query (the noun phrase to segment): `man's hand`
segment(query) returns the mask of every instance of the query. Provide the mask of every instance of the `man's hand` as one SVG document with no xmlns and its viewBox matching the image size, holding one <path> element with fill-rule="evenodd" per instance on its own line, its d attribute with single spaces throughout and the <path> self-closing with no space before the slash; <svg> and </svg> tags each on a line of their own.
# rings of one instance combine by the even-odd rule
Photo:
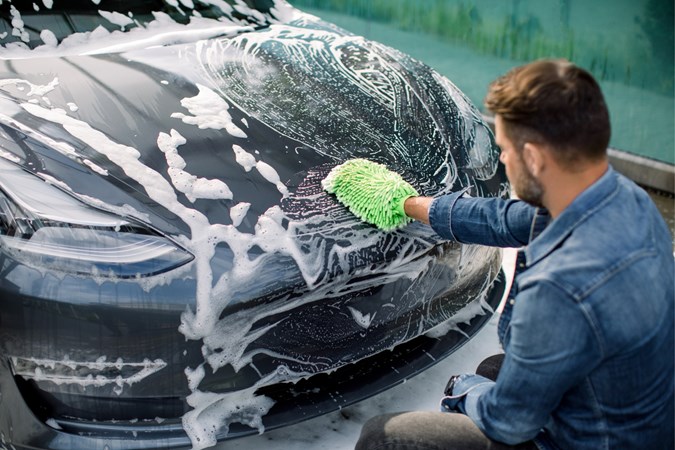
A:
<svg viewBox="0 0 675 450">
<path fill-rule="evenodd" d="M 450 377 L 450 378 L 444 390 L 444 396 L 441 400 L 441 411 L 446 412 L 460 412 L 459 403 L 463 400 L 463 396 L 457 396 L 453 397 L 453 392 L 455 385 L 457 381 L 460 377 L 460 375 L 454 375 Z"/>
<path fill-rule="evenodd" d="M 424 223 L 429 225 L 429 209 L 433 200 L 433 197 L 424 197 L 419 196 L 415 197 L 411 197 L 405 200 L 404 205 L 404 211 L 407 216 Z"/>
<path fill-rule="evenodd" d="M 355 215 L 365 222 L 372 224 L 384 231 L 391 231 L 401 227 L 411 222 L 411 218 L 406 215 L 404 209 L 404 203 L 407 198 L 419 195 L 414 187 L 403 179 L 400 175 L 390 170 L 384 165 L 360 158 L 355 158 L 347 161 L 333 168 L 321 182 L 323 188 L 328 192 L 336 195 L 337 199 Z"/>
</svg>

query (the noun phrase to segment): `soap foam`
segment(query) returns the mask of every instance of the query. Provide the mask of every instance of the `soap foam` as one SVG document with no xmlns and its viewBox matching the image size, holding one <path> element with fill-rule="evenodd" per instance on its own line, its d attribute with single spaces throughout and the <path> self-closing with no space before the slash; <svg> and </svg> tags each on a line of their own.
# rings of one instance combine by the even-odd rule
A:
<svg viewBox="0 0 675 450">
<path fill-rule="evenodd" d="M 196 199 L 232 199 L 233 195 L 228 186 L 220 180 L 214 179 L 207 179 L 195 176 L 185 171 L 186 164 L 184 160 L 178 153 L 178 147 L 186 143 L 185 138 L 179 134 L 176 130 L 172 129 L 169 135 L 165 133 L 160 133 L 157 140 L 158 147 L 165 155 L 169 168 L 168 172 L 175 188 L 186 195 L 186 196 L 193 204 Z"/>
<path fill-rule="evenodd" d="M 238 227 L 241 223 L 246 215 L 250 207 L 250 203 L 245 202 L 241 202 L 230 208 L 230 216 L 234 227 Z"/>
<path fill-rule="evenodd" d="M 230 107 L 225 100 L 210 89 L 202 85 L 197 84 L 199 91 L 198 96 L 182 99 L 181 104 L 193 115 L 191 116 L 178 112 L 170 116 L 181 119 L 184 123 L 196 125 L 201 129 L 224 129 L 233 136 L 240 138 L 246 138 L 247 136 L 243 130 L 233 123 L 232 119 L 228 111 Z"/>
</svg>

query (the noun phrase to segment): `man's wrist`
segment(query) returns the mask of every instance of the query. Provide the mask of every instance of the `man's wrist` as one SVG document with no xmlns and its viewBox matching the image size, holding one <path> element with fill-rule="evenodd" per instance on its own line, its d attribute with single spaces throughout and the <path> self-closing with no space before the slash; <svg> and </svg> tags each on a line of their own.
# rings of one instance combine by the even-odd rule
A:
<svg viewBox="0 0 675 450">
<path fill-rule="evenodd" d="M 404 211 L 407 216 L 424 223 L 429 224 L 429 210 L 434 198 L 430 197 L 414 196 L 405 200 L 404 205 Z"/>
</svg>

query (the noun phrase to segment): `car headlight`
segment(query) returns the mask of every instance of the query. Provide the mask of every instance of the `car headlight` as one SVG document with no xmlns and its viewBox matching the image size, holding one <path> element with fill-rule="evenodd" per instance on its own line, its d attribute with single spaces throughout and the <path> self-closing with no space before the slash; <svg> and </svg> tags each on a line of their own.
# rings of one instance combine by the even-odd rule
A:
<svg viewBox="0 0 675 450">
<path fill-rule="evenodd" d="M 191 261 L 193 256 L 169 239 L 154 231 L 144 224 L 88 206 L 56 187 L 0 157 L 0 249 L 19 261 L 32 267 L 49 269 L 69 273 L 121 278 L 142 277 L 165 272 Z"/>
</svg>

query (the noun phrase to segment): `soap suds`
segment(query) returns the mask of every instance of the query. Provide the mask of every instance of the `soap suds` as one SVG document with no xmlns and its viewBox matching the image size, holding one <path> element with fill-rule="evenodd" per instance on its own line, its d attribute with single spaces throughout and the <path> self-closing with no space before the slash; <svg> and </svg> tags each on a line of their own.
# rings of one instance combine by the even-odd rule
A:
<svg viewBox="0 0 675 450">
<path fill-rule="evenodd" d="M 268 164 L 262 161 L 258 161 L 255 166 L 259 173 L 268 181 L 276 186 L 279 191 L 284 197 L 288 196 L 289 192 L 285 185 L 281 182 L 280 178 L 276 170 Z"/>
<path fill-rule="evenodd" d="M 160 133 L 157 142 L 159 149 L 165 154 L 169 169 L 168 171 L 174 186 L 177 190 L 185 194 L 188 199 L 193 202 L 198 199 L 232 199 L 233 194 L 227 185 L 222 181 L 215 179 L 206 179 L 192 175 L 185 171 L 186 164 L 184 160 L 178 153 L 178 147 L 186 143 L 185 138 L 179 134 L 176 130 L 172 129 L 169 135 L 165 133 Z"/>
<path fill-rule="evenodd" d="M 225 100 L 210 89 L 197 83 L 199 91 L 198 96 L 182 99 L 181 104 L 193 115 L 191 116 L 177 112 L 170 116 L 181 119 L 184 123 L 196 125 L 201 129 L 211 128 L 212 129 L 224 129 L 233 136 L 240 138 L 247 138 L 246 133 L 233 123 L 232 119 L 228 111 L 229 106 Z"/>
<path fill-rule="evenodd" d="M 358 325 L 365 329 L 367 329 L 370 325 L 376 314 L 364 314 L 352 307 L 347 307 L 351 313 L 353 318 Z"/>
<path fill-rule="evenodd" d="M 234 227 L 238 227 L 241 223 L 246 215 L 250 207 L 250 203 L 242 202 L 230 208 L 230 216 Z"/>
<path fill-rule="evenodd" d="M 12 17 L 11 24 L 13 28 L 12 31 L 12 35 L 20 38 L 24 42 L 29 42 L 30 38 L 28 33 L 24 27 L 25 25 L 21 17 L 20 12 L 13 6 L 15 5 L 10 5 L 10 14 Z"/>
<path fill-rule="evenodd" d="M 219 433 L 227 434 L 230 424 L 237 422 L 258 429 L 260 434 L 265 430 L 261 418 L 274 406 L 274 401 L 267 397 L 255 394 L 255 387 L 225 394 L 220 394 L 208 392 L 195 391 L 186 398 L 188 404 L 194 408 L 183 416 L 182 422 L 185 430 L 191 440 L 193 450 L 202 449 L 216 445 Z"/>
<path fill-rule="evenodd" d="M 256 166 L 256 160 L 254 156 L 245 150 L 241 147 L 235 144 L 233 146 L 233 150 L 235 154 L 235 158 L 237 163 L 244 168 L 245 172 L 251 172 L 252 168 Z"/>
<path fill-rule="evenodd" d="M 121 27 L 122 31 L 127 26 L 134 23 L 132 19 L 125 15 L 118 12 L 114 12 L 99 10 L 99 14 L 107 20 L 112 23 Z"/>
<path fill-rule="evenodd" d="M 118 358 L 114 361 L 107 361 L 107 356 L 102 356 L 94 361 L 74 361 L 66 356 L 59 360 L 33 358 L 11 357 L 13 367 L 16 374 L 28 379 L 38 382 L 49 382 L 59 385 L 78 385 L 83 387 L 92 386 L 101 387 L 113 385 L 113 390 L 117 395 L 121 395 L 125 385 L 130 386 L 165 368 L 167 363 L 160 359 L 152 361 L 146 359 L 141 362 L 125 362 L 122 358 Z"/>
<path fill-rule="evenodd" d="M 56 47 L 58 45 L 58 41 L 56 37 L 52 31 L 45 29 L 40 32 L 40 36 L 41 40 L 45 43 L 45 45 L 52 47 Z"/>
</svg>

